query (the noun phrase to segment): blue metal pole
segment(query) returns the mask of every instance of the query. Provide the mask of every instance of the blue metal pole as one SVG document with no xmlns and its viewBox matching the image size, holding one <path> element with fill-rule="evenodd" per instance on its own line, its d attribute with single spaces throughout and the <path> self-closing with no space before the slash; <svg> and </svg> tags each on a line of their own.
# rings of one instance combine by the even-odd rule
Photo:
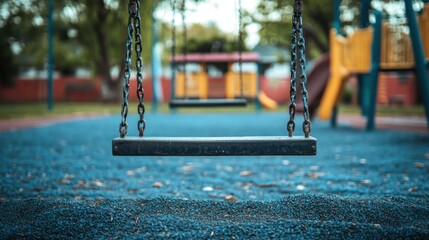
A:
<svg viewBox="0 0 429 240">
<path fill-rule="evenodd" d="M 340 0 L 335 0 L 334 3 L 334 10 L 333 8 L 334 15 L 332 27 L 336 30 L 336 33 L 341 35 L 340 13 Z M 331 127 L 335 128 L 337 125 L 338 107 L 336 104 L 333 108 L 332 114 L 331 116 L 330 123 Z"/>
<path fill-rule="evenodd" d="M 369 88 L 365 89 L 365 93 L 369 96 L 369 103 L 367 106 L 367 123 L 366 128 L 369 132 L 375 129 L 375 116 L 377 100 L 378 76 L 380 68 L 381 54 L 381 41 L 382 19 L 382 13 L 378 10 L 374 11 L 375 17 L 375 22 L 373 26 L 374 30 L 372 48 L 371 72 L 364 77 L 367 85 L 368 84 Z"/>
<path fill-rule="evenodd" d="M 151 26 L 152 34 L 152 45 L 151 47 L 152 51 L 151 62 L 152 82 L 152 110 L 153 112 L 157 112 L 158 108 L 158 100 L 157 91 L 158 77 L 157 73 L 156 60 L 155 58 L 157 53 L 156 50 L 157 36 L 156 25 L 155 27 L 156 22 L 155 15 L 154 17 L 155 11 L 155 3 L 153 8 L 152 15 L 152 22 Z"/>
<path fill-rule="evenodd" d="M 405 4 L 405 11 L 408 23 L 413 50 L 415 60 L 416 74 L 417 79 L 421 96 L 423 101 L 427 121 L 427 125 L 429 128 L 429 78 L 428 73 L 426 67 L 427 64 L 421 39 L 419 28 L 417 22 L 415 13 L 412 6 L 412 2 L 408 0 L 404 0 Z"/>
<path fill-rule="evenodd" d="M 358 74 L 358 101 L 361 107 L 361 113 L 362 115 L 366 115 L 367 107 L 366 109 L 365 101 L 364 97 L 365 97 L 364 93 L 363 93 L 365 89 L 367 89 L 364 75 L 362 74 Z M 369 26 L 369 16 L 370 0 L 361 0 L 360 3 L 360 22 L 359 27 L 361 28 L 365 28 Z"/>
<path fill-rule="evenodd" d="M 365 28 L 369 26 L 369 16 L 370 0 L 361 0 L 360 3 L 360 28 Z"/>
<path fill-rule="evenodd" d="M 48 102 L 48 110 L 51 111 L 53 110 L 53 83 L 54 63 L 54 56 L 53 52 L 54 48 L 54 23 L 53 14 L 54 4 L 54 0 L 49 0 L 48 13 L 48 94 L 47 98 Z"/>
<path fill-rule="evenodd" d="M 262 69 L 262 63 L 260 62 L 255 63 L 257 64 L 257 93 L 260 93 L 261 89 L 261 85 Z M 259 100 L 258 96 L 256 96 L 255 101 L 255 105 L 256 109 L 258 112 L 262 110 L 262 106 Z"/>
<path fill-rule="evenodd" d="M 341 31 L 340 18 L 340 0 L 335 0 L 334 3 L 334 7 L 333 11 L 334 11 L 333 23 L 332 27 L 336 29 L 338 35 Z"/>
</svg>

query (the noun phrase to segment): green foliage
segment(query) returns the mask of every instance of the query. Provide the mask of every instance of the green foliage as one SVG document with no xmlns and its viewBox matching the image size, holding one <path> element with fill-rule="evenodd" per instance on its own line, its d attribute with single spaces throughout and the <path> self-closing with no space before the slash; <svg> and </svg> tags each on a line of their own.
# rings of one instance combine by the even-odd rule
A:
<svg viewBox="0 0 429 240">
<path fill-rule="evenodd" d="M 271 44 L 284 47 L 289 48 L 291 36 L 291 25 L 293 10 L 293 4 L 294 0 L 264 0 L 258 5 L 256 13 L 250 15 L 247 13 L 252 19 L 252 21 L 258 23 L 260 26 L 259 34 L 261 39 L 261 44 Z M 308 52 L 311 56 L 315 56 L 323 52 L 327 51 L 329 42 L 328 40 L 329 32 L 333 16 L 333 0 L 305 0 L 304 3 L 303 13 L 304 33 L 306 36 Z"/>
<path fill-rule="evenodd" d="M 2 85 L 9 86 L 13 85 L 14 81 L 14 75 L 15 77 L 18 71 L 18 67 L 16 63 L 14 61 L 12 52 L 10 44 L 7 39 L 4 35 L 0 33 L 0 49 L 2 49 L 2 51 L 0 51 L 0 84 Z"/>
<path fill-rule="evenodd" d="M 78 67 L 85 67 L 95 70 L 97 64 L 101 58 L 101 53 L 104 49 L 111 65 L 119 65 L 123 60 L 125 44 L 128 12 L 128 1 L 122 0 L 111 0 L 107 1 L 97 0 L 55 0 L 54 20 L 55 34 L 54 52 L 55 56 L 55 69 L 62 72 L 69 72 Z M 10 49 L 11 45 L 19 46 L 19 50 L 13 56 L 23 70 L 32 66 L 42 70 L 47 60 L 47 21 L 46 17 L 48 10 L 47 1 L 31 0 L 5 0 L 0 3 L 0 25 L 2 29 L 1 40 L 2 45 L 9 44 L 5 49 Z M 151 38 L 150 26 L 151 22 L 151 15 L 154 1 L 143 1 L 141 8 L 142 20 L 141 24 L 144 49 L 149 49 Z M 144 51 L 143 57 L 145 62 L 150 62 L 150 51 Z M 104 43 L 99 42 L 100 37 L 104 39 Z M 8 54 L 2 51 L 2 55 Z"/>
<path fill-rule="evenodd" d="M 238 40 L 236 36 L 232 36 L 224 33 L 219 30 L 215 25 L 206 26 L 197 23 L 192 25 L 188 30 L 187 37 L 188 35 L 188 51 L 191 52 L 231 52 L 238 51 Z M 178 37 L 178 45 L 180 48 L 183 47 L 183 38 Z"/>
</svg>

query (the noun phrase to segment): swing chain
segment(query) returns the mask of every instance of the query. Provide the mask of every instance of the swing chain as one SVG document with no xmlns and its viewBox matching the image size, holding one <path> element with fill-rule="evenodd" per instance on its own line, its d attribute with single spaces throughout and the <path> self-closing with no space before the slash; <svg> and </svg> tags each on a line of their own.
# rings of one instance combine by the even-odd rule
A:
<svg viewBox="0 0 429 240">
<path fill-rule="evenodd" d="M 300 71 L 300 84 L 302 88 L 302 98 L 304 109 L 304 114 L 303 131 L 306 138 L 308 138 L 310 134 L 311 130 L 311 124 L 308 103 L 308 92 L 306 88 L 307 78 L 305 71 L 306 60 L 305 57 L 305 41 L 303 32 L 302 15 L 302 11 L 303 5 L 302 0 L 294 0 L 294 13 L 292 19 L 292 26 L 291 49 L 291 65 L 290 69 L 291 73 L 290 88 L 290 94 L 291 102 L 289 106 L 289 111 L 290 119 L 287 124 L 287 128 L 289 137 L 292 137 L 295 128 L 295 124 L 294 120 L 296 109 L 296 105 L 295 101 L 296 95 L 296 89 L 297 67 L 296 60 L 297 62 L 297 52 L 296 45 L 298 45 L 298 49 L 300 57 L 299 63 Z M 296 36 L 298 33 L 298 43 L 296 37 Z"/>
<path fill-rule="evenodd" d="M 238 42 L 239 62 L 239 72 L 240 92 L 240 97 L 242 98 L 244 97 L 243 80 L 243 66 L 242 68 L 243 63 L 242 59 L 243 45 L 243 29 L 242 31 L 243 25 L 243 20 L 242 7 L 241 0 L 238 0 Z"/>
<path fill-rule="evenodd" d="M 291 48 L 291 52 L 290 73 L 291 77 L 290 84 L 290 97 L 291 101 L 289 107 L 289 111 L 290 119 L 288 123 L 287 124 L 287 128 L 289 137 L 293 137 L 293 132 L 295 128 L 295 124 L 294 120 L 296 108 L 295 98 L 296 96 L 296 42 L 296 34 L 297 28 L 296 15 L 294 14 L 292 18 L 292 27 Z"/>
<path fill-rule="evenodd" d="M 175 62 L 176 48 L 176 26 L 175 22 L 176 6 L 176 0 L 172 0 L 171 2 L 172 12 L 172 21 L 171 26 L 172 24 L 171 32 L 172 36 L 171 55 L 171 80 L 172 86 L 171 86 L 174 90 L 175 86 L 176 78 L 176 66 Z M 171 98 L 172 100 L 175 96 L 174 95 L 174 91 L 171 91 Z"/>
<path fill-rule="evenodd" d="M 142 71 L 142 58 L 141 56 L 142 48 L 141 27 L 140 22 L 141 24 L 140 11 L 140 4 L 138 0 L 133 0 L 137 4 L 135 9 L 136 13 L 133 18 L 134 18 L 135 38 L 136 63 L 137 75 L 137 97 L 139 101 L 138 108 L 137 108 L 139 116 L 139 120 L 137 124 L 137 128 L 139 132 L 139 136 L 141 137 L 144 135 L 144 131 L 146 127 L 146 123 L 144 119 L 145 107 L 143 102 L 144 96 L 144 90 L 142 84 L 143 80 Z"/>
<path fill-rule="evenodd" d="M 130 85 L 129 82 L 131 74 L 132 41 L 133 32 L 135 29 L 135 47 L 136 57 L 137 79 L 137 96 L 139 100 L 138 111 L 140 118 L 137 125 L 139 132 L 139 136 L 143 136 L 144 128 L 145 130 L 146 124 L 144 118 L 145 109 L 143 101 L 144 95 L 144 90 L 142 86 L 142 60 L 141 55 L 142 47 L 140 23 L 141 21 L 139 12 L 140 8 L 140 3 L 136 0 L 130 0 L 129 5 L 129 14 L 127 31 L 126 50 L 126 57 L 124 78 L 123 93 L 123 99 L 121 111 L 121 122 L 119 127 L 120 137 L 124 138 L 127 133 L 128 129 L 128 124 L 126 120 L 128 113 L 128 107 L 129 89 Z"/>
<path fill-rule="evenodd" d="M 187 98 L 188 92 L 188 86 L 187 88 L 188 78 L 187 66 L 188 62 L 188 51 L 187 28 L 185 20 L 186 18 L 186 0 L 182 0 L 180 3 L 180 11 L 182 20 L 182 24 L 183 28 L 182 33 L 183 44 L 182 49 L 184 60 L 182 67 L 182 69 L 184 77 L 184 94 L 185 98 Z"/>
<path fill-rule="evenodd" d="M 302 14 L 301 16 L 302 10 L 302 0 L 297 0 L 299 1 L 295 1 L 295 8 L 298 14 L 298 32 L 299 36 L 298 41 L 298 48 L 300 56 L 300 82 L 302 89 L 302 99 L 304 110 L 303 114 L 304 118 L 303 127 L 303 131 L 306 138 L 308 138 L 310 134 L 311 130 L 311 125 L 309 109 L 308 104 L 308 92 L 306 87 L 307 81 L 307 77 L 305 69 L 306 65 L 305 48 L 305 40 L 303 32 L 303 27 Z"/>
</svg>

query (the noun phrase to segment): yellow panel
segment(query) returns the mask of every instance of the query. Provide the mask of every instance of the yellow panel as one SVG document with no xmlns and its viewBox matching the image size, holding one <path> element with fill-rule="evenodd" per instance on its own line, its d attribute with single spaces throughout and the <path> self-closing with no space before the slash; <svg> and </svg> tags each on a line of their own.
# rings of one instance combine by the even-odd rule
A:
<svg viewBox="0 0 429 240">
<path fill-rule="evenodd" d="M 393 70 L 398 69 L 406 69 L 414 67 L 414 58 L 411 40 L 409 35 L 403 31 L 403 25 L 390 25 L 384 21 L 382 28 L 382 34 L 381 39 L 382 43 L 380 67 L 383 69 L 389 69 Z"/>
<path fill-rule="evenodd" d="M 180 98 L 184 98 L 185 97 L 184 84 L 184 74 L 181 72 L 177 72 L 176 76 L 175 93 L 176 97 Z"/>
<path fill-rule="evenodd" d="M 346 49 L 344 50 L 345 56 L 344 64 L 346 68 L 350 71 L 358 73 L 366 73 L 370 71 L 371 65 L 371 49 L 373 34 L 373 29 L 370 27 L 363 29 L 359 29 L 353 32 L 353 34 L 348 37 L 345 44 Z"/>
<path fill-rule="evenodd" d="M 240 73 L 232 72 L 228 72 L 226 75 L 226 92 L 227 98 L 241 97 L 241 86 Z M 243 97 L 256 98 L 257 94 L 257 74 L 252 72 L 243 72 L 242 74 L 243 88 Z"/>
<path fill-rule="evenodd" d="M 232 99 L 230 98 L 241 97 L 241 84 L 240 77 L 239 73 L 231 72 L 227 72 L 225 77 L 226 81 L 226 87 L 225 91 L 227 98 Z M 242 73 L 243 87 L 243 93 L 244 97 L 256 98 L 257 94 L 257 74 L 255 73 L 244 72 Z"/>
<path fill-rule="evenodd" d="M 243 93 L 244 97 L 246 97 L 255 98 L 257 94 L 257 86 L 256 88 L 257 77 L 256 73 L 247 72 L 243 72 L 242 74 L 243 88 Z M 234 86 L 235 92 L 235 96 L 241 96 L 241 84 L 240 77 L 239 73 L 236 73 L 235 76 L 235 88 Z"/>
<path fill-rule="evenodd" d="M 203 71 L 199 73 L 198 72 L 197 76 L 199 84 L 199 98 L 202 99 L 207 99 L 208 97 L 208 78 L 206 73 L 205 75 L 205 71 Z"/>
<path fill-rule="evenodd" d="M 176 81 L 176 90 L 175 88 L 176 97 L 181 98 L 197 98 L 206 99 L 208 95 L 207 85 L 207 76 L 202 72 L 192 73 L 188 73 L 186 78 L 184 72 L 178 72 L 176 76 L 177 76 Z M 186 80 L 186 86 L 185 83 L 185 78 Z"/>
<path fill-rule="evenodd" d="M 235 88 L 234 80 L 235 82 L 235 77 L 233 72 L 227 72 L 225 76 L 225 88 L 226 98 L 231 99 L 233 99 L 235 96 L 235 91 L 234 86 Z"/>
</svg>

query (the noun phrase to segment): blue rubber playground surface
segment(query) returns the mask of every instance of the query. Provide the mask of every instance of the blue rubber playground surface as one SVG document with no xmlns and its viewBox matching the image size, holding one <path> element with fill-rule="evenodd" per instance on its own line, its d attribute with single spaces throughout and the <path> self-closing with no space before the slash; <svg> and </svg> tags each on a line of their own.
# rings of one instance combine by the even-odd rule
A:
<svg viewBox="0 0 429 240">
<path fill-rule="evenodd" d="M 344 126 L 332 130 L 327 122 L 314 121 L 312 135 L 318 139 L 318 156 L 140 157 L 114 157 L 111 153 L 111 140 L 118 136 L 119 116 L 97 118 L 83 119 L 20 130 L 0 132 L 0 177 L 0 219 L 1 239 L 20 238 L 179 238 L 183 239 L 316 238 L 429 238 L 429 134 L 382 130 L 369 132 Z M 148 113 L 145 118 L 147 123 L 146 136 L 232 136 L 287 135 L 285 125 L 288 119 L 287 113 L 238 113 L 184 114 Z M 130 126 L 128 136 L 137 136 L 137 116 L 131 116 L 127 119 Z M 302 131 L 298 126 L 295 135 L 302 135 Z M 301 127 L 302 119 L 297 118 L 297 125 Z"/>
</svg>

